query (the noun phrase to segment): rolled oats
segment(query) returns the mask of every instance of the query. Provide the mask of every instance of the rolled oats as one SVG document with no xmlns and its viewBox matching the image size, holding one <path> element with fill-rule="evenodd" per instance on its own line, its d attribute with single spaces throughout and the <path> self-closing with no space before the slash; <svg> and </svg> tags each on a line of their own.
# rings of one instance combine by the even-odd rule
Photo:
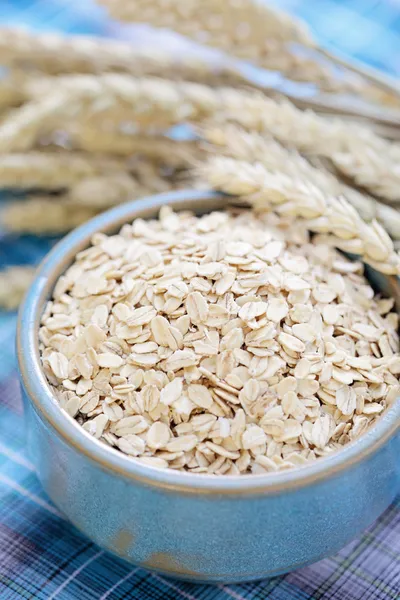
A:
<svg viewBox="0 0 400 600">
<path fill-rule="evenodd" d="M 362 264 L 349 262 L 328 244 L 314 245 L 301 221 L 236 209 L 199 217 L 186 213 L 175 215 L 165 206 L 160 219 L 126 225 L 119 236 L 94 235 L 91 248 L 79 254 L 58 284 L 44 314 L 39 337 L 43 369 L 63 410 L 92 436 L 150 466 L 210 474 L 268 473 L 301 466 L 329 453 L 362 435 L 399 394 L 400 359 L 397 315 L 390 313 L 394 301 L 376 297 L 362 274 Z"/>
</svg>

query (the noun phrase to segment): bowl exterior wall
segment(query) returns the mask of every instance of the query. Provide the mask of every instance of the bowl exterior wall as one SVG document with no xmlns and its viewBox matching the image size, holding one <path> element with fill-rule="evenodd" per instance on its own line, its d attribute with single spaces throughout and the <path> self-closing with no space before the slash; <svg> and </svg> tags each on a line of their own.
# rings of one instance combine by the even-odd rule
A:
<svg viewBox="0 0 400 600">
<path fill-rule="evenodd" d="M 62 412 L 47 386 L 40 364 L 37 340 L 41 312 L 58 276 L 71 264 L 77 252 L 87 247 L 94 231 L 111 232 L 137 217 L 152 218 L 165 203 L 177 210 L 191 209 L 197 212 L 208 212 L 226 207 L 227 199 L 210 193 L 184 191 L 148 198 L 118 207 L 97 217 L 64 238 L 45 259 L 21 309 L 17 336 L 18 356 L 24 390 L 30 455 L 46 492 L 68 519 L 93 541 L 133 563 L 168 575 L 205 582 L 236 582 L 268 577 L 289 571 L 334 553 L 364 529 L 388 506 L 400 489 L 400 437 L 397 428 L 400 405 L 380 420 L 380 424 L 352 449 L 348 448 L 327 460 L 331 469 L 321 474 L 318 461 L 305 469 L 312 476 L 286 471 L 278 474 L 279 485 L 273 484 L 274 475 L 239 478 L 218 477 L 217 492 L 212 485 L 200 483 L 203 476 L 166 472 L 139 465 L 97 443 Z M 378 288 L 384 289 L 400 300 L 399 279 L 376 276 L 374 280 Z M 284 486 L 292 479 L 296 484 Z"/>
<path fill-rule="evenodd" d="M 237 582 L 274 576 L 318 560 L 337 551 L 369 525 L 388 506 L 400 489 L 400 436 L 393 437 L 374 454 L 326 480 L 316 482 L 294 490 L 264 494 L 217 494 L 187 492 L 170 487 L 155 487 L 139 480 L 129 479 L 102 467 L 62 439 L 42 415 L 38 413 L 24 391 L 29 449 L 40 480 L 48 495 L 69 520 L 93 541 L 130 562 L 172 576 L 207 582 Z"/>
</svg>

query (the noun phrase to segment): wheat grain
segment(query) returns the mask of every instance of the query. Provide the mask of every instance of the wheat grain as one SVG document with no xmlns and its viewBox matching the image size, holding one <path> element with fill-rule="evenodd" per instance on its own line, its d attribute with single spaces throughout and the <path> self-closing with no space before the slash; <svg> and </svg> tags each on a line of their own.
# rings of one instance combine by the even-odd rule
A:
<svg viewBox="0 0 400 600">
<path fill-rule="evenodd" d="M 279 214 L 294 215 L 304 218 L 311 231 L 325 233 L 333 236 L 337 246 L 341 249 L 361 255 L 364 261 L 385 273 L 400 274 L 400 259 L 393 249 L 393 243 L 380 225 L 374 221 L 368 226 L 353 208 L 343 197 L 325 196 L 320 189 L 310 182 L 296 179 L 277 173 L 272 174 L 260 163 L 253 164 L 226 157 L 217 156 L 212 158 L 200 168 L 201 174 L 213 189 L 230 194 L 236 195 L 246 200 L 259 210 L 276 210 Z"/>
<path fill-rule="evenodd" d="M 380 202 L 374 198 L 359 192 L 346 185 L 343 190 L 342 195 L 348 200 L 361 216 L 363 220 L 370 222 L 376 219 L 389 234 L 393 240 L 400 240 L 400 213 L 398 209 Z"/>
</svg>

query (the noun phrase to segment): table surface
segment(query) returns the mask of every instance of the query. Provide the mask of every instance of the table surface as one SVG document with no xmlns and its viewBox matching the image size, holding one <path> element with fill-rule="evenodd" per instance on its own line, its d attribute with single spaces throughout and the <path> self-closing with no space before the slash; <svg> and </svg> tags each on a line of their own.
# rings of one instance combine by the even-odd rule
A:
<svg viewBox="0 0 400 600">
<path fill-rule="evenodd" d="M 293 573 L 261 582 L 238 585 L 205 586 L 174 581 L 129 565 L 97 547 L 66 522 L 42 491 L 24 446 L 24 423 L 16 373 L 14 346 L 16 314 L 0 312 L 0 599 L 117 600 L 174 600 L 180 598 L 191 600 L 312 600 L 397 600 L 400 596 L 400 498 L 361 536 L 336 555 Z M 276 0 L 275 4 L 291 11 L 308 21 L 318 39 L 325 44 L 394 74 L 400 74 L 400 0 Z M 24 25 L 40 30 L 61 30 L 72 33 L 90 33 L 115 34 L 116 29 L 106 18 L 104 11 L 87 0 L 0 0 L 0 21 L 7 24 Z M 0 268 L 10 264 L 37 263 L 53 243 L 55 239 L 38 239 L 32 236 L 14 237 L 0 232 Z"/>
</svg>

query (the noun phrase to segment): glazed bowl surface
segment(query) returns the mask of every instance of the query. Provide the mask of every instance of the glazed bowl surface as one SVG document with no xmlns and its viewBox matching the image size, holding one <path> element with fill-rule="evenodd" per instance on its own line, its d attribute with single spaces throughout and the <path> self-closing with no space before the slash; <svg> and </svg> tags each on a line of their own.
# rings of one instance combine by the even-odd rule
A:
<svg viewBox="0 0 400 600">
<path fill-rule="evenodd" d="M 41 314 L 58 278 L 73 261 L 76 254 L 90 245 L 91 236 L 96 232 L 114 233 L 124 224 L 138 218 L 155 218 L 161 206 L 167 203 L 176 210 L 189 209 L 199 214 L 225 208 L 227 199 L 212 193 L 184 191 L 155 196 L 123 205 L 104 213 L 75 230 L 56 245 L 43 262 L 20 310 L 17 338 L 17 348 L 26 415 L 29 452 L 45 491 L 69 520 L 94 542 L 132 563 L 173 576 L 201 582 L 237 582 L 274 576 L 300 567 L 335 553 L 376 519 L 400 491 L 400 400 L 395 403 L 368 432 L 339 452 L 298 469 L 263 475 L 221 476 L 184 473 L 149 467 L 94 439 L 60 408 L 50 389 L 40 365 L 38 335 Z M 399 279 L 381 275 L 371 271 L 369 277 L 376 288 L 400 300 Z"/>
</svg>

